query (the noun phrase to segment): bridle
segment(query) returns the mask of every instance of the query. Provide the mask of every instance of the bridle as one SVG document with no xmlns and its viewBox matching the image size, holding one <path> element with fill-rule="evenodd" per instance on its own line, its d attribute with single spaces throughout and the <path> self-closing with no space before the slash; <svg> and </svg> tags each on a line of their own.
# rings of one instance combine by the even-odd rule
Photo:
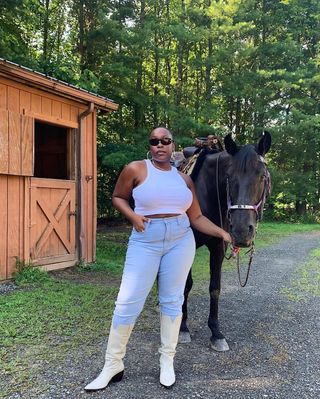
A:
<svg viewBox="0 0 320 399">
<path fill-rule="evenodd" d="M 231 210 L 252 210 L 256 213 L 257 221 L 261 219 L 262 209 L 266 199 L 270 193 L 271 189 L 271 181 L 270 174 L 267 167 L 265 160 L 262 156 L 259 156 L 260 161 L 264 164 L 264 170 L 263 177 L 264 185 L 262 194 L 258 203 L 254 205 L 242 204 L 232 204 L 230 194 L 229 183 L 229 179 L 227 176 L 227 183 L 226 187 L 227 191 L 227 213 L 229 222 L 231 222 Z"/>
<path fill-rule="evenodd" d="M 230 255 L 226 257 L 226 251 L 224 248 L 224 257 L 228 260 L 232 257 L 237 257 L 237 267 L 239 283 L 241 287 L 245 287 L 247 283 L 253 258 L 255 252 L 254 241 L 256 234 L 258 226 L 258 221 L 260 221 L 262 217 L 263 207 L 264 204 L 271 191 L 271 178 L 264 158 L 260 154 L 259 159 L 264 165 L 264 170 L 263 177 L 264 185 L 262 193 L 259 202 L 253 205 L 249 204 L 232 204 L 230 194 L 229 182 L 229 178 L 227 176 L 226 192 L 227 190 L 227 217 L 229 221 L 229 224 L 231 224 L 231 218 L 232 210 L 245 210 L 254 211 L 256 214 L 256 225 L 254 235 L 250 249 L 246 253 L 246 254 L 250 253 L 248 265 L 246 275 L 245 281 L 242 282 L 240 274 L 240 248 L 236 247 L 232 247 L 232 251 Z M 222 217 L 220 200 L 218 191 L 218 171 L 219 157 L 217 158 L 216 179 L 217 179 L 216 184 L 218 196 L 219 207 L 221 226 L 222 228 Z"/>
</svg>

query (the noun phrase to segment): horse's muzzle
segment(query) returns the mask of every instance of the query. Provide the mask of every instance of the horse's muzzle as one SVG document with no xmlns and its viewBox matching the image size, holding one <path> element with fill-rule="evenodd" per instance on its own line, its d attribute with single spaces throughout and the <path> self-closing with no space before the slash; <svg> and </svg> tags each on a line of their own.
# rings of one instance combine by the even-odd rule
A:
<svg viewBox="0 0 320 399">
<path fill-rule="evenodd" d="M 255 228 L 253 225 L 249 225 L 247 228 L 243 228 L 243 226 L 240 227 L 242 228 L 234 228 L 231 224 L 230 229 L 230 234 L 232 238 L 234 246 L 243 248 L 247 248 L 251 246 L 254 238 L 255 232 Z"/>
<path fill-rule="evenodd" d="M 252 240 L 242 241 L 234 240 L 233 243 L 234 246 L 237 247 L 244 248 L 248 248 L 252 246 Z"/>
</svg>

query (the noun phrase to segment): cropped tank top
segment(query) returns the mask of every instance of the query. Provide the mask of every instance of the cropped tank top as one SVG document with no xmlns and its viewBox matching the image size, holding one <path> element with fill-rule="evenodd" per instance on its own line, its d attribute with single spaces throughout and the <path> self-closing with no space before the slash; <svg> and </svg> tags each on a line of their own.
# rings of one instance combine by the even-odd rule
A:
<svg viewBox="0 0 320 399">
<path fill-rule="evenodd" d="M 147 168 L 147 175 L 145 180 L 139 185 L 134 188 L 132 193 L 135 203 L 134 212 L 141 215 L 164 214 L 184 214 L 191 205 L 193 198 L 192 193 L 188 186 L 175 167 L 171 167 L 171 171 L 163 171 L 155 167 L 150 160 L 145 160 Z"/>
</svg>

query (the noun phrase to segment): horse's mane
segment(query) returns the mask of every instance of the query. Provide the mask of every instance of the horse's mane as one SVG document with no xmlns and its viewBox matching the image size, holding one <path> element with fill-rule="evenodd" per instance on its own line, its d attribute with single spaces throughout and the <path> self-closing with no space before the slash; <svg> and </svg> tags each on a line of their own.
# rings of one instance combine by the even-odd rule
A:
<svg viewBox="0 0 320 399">
<path fill-rule="evenodd" d="M 256 157 L 251 155 L 256 154 L 256 147 L 253 145 L 246 145 L 241 147 L 240 147 L 238 152 L 233 156 L 233 160 L 232 164 L 233 170 L 243 172 L 245 173 L 248 170 L 252 169 L 256 167 Z M 197 177 L 205 159 L 209 154 L 214 154 L 220 152 L 214 149 L 212 150 L 205 148 L 200 152 L 193 170 L 190 176 L 194 182 Z"/>
<path fill-rule="evenodd" d="M 194 182 L 197 177 L 205 159 L 207 155 L 212 154 L 214 154 L 220 152 L 220 151 L 216 149 L 212 149 L 204 148 L 200 153 L 197 159 L 196 163 L 190 176 Z"/>
</svg>

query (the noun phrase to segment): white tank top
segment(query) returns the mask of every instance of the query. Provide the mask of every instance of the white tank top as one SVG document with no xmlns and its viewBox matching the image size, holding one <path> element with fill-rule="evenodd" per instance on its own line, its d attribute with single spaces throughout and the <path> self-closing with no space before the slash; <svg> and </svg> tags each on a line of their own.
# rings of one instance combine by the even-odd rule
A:
<svg viewBox="0 0 320 399">
<path fill-rule="evenodd" d="M 145 160 L 147 168 L 147 174 L 146 178 L 141 184 L 134 188 L 132 193 L 135 203 L 134 212 L 141 215 L 164 214 L 184 214 L 191 205 L 193 198 L 192 193 L 188 186 L 175 167 L 171 167 L 171 171 L 163 171 L 156 168 L 150 160 Z"/>
</svg>

